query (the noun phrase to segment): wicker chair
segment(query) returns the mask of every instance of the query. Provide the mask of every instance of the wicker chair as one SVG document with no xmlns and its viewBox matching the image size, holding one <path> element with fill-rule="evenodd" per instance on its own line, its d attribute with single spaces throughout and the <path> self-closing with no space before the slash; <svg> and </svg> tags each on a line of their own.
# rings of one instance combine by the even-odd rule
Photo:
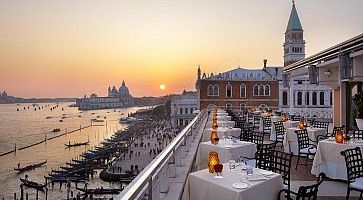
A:
<svg viewBox="0 0 363 200">
<path fill-rule="evenodd" d="M 315 200 L 317 199 L 318 191 L 320 185 L 324 180 L 326 177 L 327 176 L 323 173 L 320 173 L 319 176 L 318 182 L 314 184 L 309 186 L 300 186 L 297 193 L 290 190 L 284 189 L 279 192 L 278 196 L 279 200 L 285 199 L 289 200 L 293 200 L 292 195 L 293 195 L 297 196 L 294 198 L 297 200 Z M 284 193 L 285 193 L 284 197 L 280 196 Z"/>
<path fill-rule="evenodd" d="M 282 122 L 280 121 L 276 121 L 278 122 L 274 122 L 276 135 L 275 140 L 276 142 L 281 144 L 282 147 L 283 145 L 283 141 L 285 136 L 286 130 L 284 127 Z"/>
<path fill-rule="evenodd" d="M 245 162 L 249 165 L 262 169 L 268 170 L 272 170 L 273 156 L 275 150 L 276 144 L 276 143 L 272 142 L 274 143 L 261 144 L 257 145 L 257 150 L 254 158 L 242 157 L 240 158 L 247 161 Z"/>
<path fill-rule="evenodd" d="M 347 149 L 343 151 L 341 151 L 340 155 L 344 156 L 345 160 L 346 167 L 348 180 L 348 185 L 346 199 L 349 199 L 350 193 L 350 191 L 354 190 L 360 192 L 360 199 L 362 198 L 363 190 L 363 164 L 362 155 L 361 151 L 359 147 L 358 147 L 351 149 Z"/>
<path fill-rule="evenodd" d="M 271 130 L 272 126 L 271 117 L 267 116 L 268 117 L 263 117 L 262 119 L 263 125 L 262 123 L 263 127 L 263 132 L 269 134 L 271 134 Z"/>
<path fill-rule="evenodd" d="M 290 178 L 291 162 L 293 154 L 291 152 L 291 154 L 279 151 L 274 151 L 273 158 L 272 170 L 273 172 L 281 174 L 283 179 L 284 189 L 290 190 Z"/>
<path fill-rule="evenodd" d="M 312 127 L 317 128 L 324 128 L 326 131 L 326 133 L 329 133 L 329 129 L 328 131 L 329 126 L 329 122 L 317 121 L 313 121 L 311 125 Z"/>
<path fill-rule="evenodd" d="M 357 139 L 362 140 L 363 138 L 363 130 L 354 130 L 352 133 L 352 137 Z"/>
<path fill-rule="evenodd" d="M 298 143 L 298 157 L 295 170 L 298 167 L 301 154 L 306 156 L 306 160 L 305 165 L 306 165 L 310 155 L 315 156 L 316 150 L 316 148 L 315 141 L 310 140 L 308 136 L 308 133 L 306 129 L 301 129 L 303 130 L 295 130 L 296 135 L 297 133 Z"/>
</svg>

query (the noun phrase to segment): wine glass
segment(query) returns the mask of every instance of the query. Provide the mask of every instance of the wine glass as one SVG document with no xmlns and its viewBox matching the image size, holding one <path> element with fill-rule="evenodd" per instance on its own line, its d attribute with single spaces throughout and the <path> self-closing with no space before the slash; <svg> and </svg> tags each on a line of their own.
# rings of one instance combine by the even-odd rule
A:
<svg viewBox="0 0 363 200">
<path fill-rule="evenodd" d="M 236 167 L 236 161 L 234 160 L 229 160 L 229 167 L 231 171 L 234 171 Z"/>
</svg>

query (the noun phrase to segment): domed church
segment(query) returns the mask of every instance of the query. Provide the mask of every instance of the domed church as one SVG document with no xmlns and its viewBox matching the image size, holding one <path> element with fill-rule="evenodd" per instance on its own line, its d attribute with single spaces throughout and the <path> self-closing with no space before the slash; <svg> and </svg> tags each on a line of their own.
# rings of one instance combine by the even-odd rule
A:
<svg viewBox="0 0 363 200">
<path fill-rule="evenodd" d="M 95 94 L 91 95 L 90 98 L 85 97 L 81 99 L 77 99 L 76 104 L 79 108 L 81 110 L 103 109 L 114 108 L 119 108 L 133 106 L 134 104 L 134 99 L 131 95 L 127 86 L 126 85 L 125 81 L 121 81 L 123 82 L 117 91 L 116 86 L 110 87 L 108 89 L 108 93 L 107 97 L 99 97 Z"/>
</svg>

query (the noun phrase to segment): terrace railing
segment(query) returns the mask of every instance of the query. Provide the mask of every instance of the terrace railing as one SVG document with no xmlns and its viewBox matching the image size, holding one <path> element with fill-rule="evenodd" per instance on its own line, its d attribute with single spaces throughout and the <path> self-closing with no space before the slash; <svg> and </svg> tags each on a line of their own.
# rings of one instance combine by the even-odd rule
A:
<svg viewBox="0 0 363 200">
<path fill-rule="evenodd" d="M 138 199 L 144 199 L 147 197 L 148 200 L 155 199 L 159 199 L 161 193 L 167 194 L 169 188 L 169 179 L 177 176 L 176 167 L 181 166 L 184 159 L 190 149 L 193 139 L 195 139 L 197 132 L 201 127 L 205 125 L 205 120 L 208 115 L 206 110 L 203 110 L 187 125 L 161 153 L 147 166 L 144 169 L 116 198 L 121 200 Z M 183 181 L 181 190 L 185 183 Z M 188 173 L 190 172 L 191 168 L 189 168 Z"/>
</svg>

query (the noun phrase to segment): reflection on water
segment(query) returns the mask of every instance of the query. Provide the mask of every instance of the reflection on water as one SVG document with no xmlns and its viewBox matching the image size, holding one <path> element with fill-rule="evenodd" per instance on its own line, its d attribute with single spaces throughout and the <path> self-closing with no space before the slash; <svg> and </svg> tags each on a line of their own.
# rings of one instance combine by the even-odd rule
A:
<svg viewBox="0 0 363 200">
<path fill-rule="evenodd" d="M 24 177 L 25 173 L 17 174 L 13 168 L 17 167 L 17 163 L 21 163 L 20 167 L 43 161 L 47 159 L 48 161 L 45 166 L 26 172 L 30 180 L 45 183 L 44 175 L 48 174 L 52 169 L 56 169 L 62 165 L 86 151 L 95 147 L 103 140 L 110 137 L 116 130 L 125 128 L 124 125 L 119 125 L 118 120 L 123 112 L 126 115 L 139 109 L 135 107 L 130 108 L 87 111 L 79 111 L 74 107 L 68 107 L 69 103 L 62 103 L 56 109 L 49 110 L 57 104 L 40 104 L 36 112 L 31 104 L 11 105 L 0 105 L 0 154 L 14 149 L 15 144 L 19 148 L 32 144 L 57 135 L 67 133 L 66 135 L 53 139 L 41 144 L 0 157 L 0 199 L 12 199 L 16 191 L 18 199 L 20 196 L 20 177 Z M 67 194 L 64 184 L 62 190 L 57 183 L 53 190 L 49 190 L 48 195 L 49 199 L 54 199 L 58 198 L 65 199 Z M 120 187 L 102 182 L 96 174 L 89 184 L 90 187 Z M 65 148 L 65 144 L 76 142 L 84 142 L 90 140 L 90 145 L 73 148 Z M 89 126 L 92 119 L 98 119 L 104 122 L 92 122 L 93 126 L 71 133 L 70 132 L 79 128 Z M 35 190 L 26 188 L 25 193 L 29 193 L 29 199 L 35 199 Z M 56 128 L 60 128 L 60 132 L 51 132 Z M 44 198 L 44 194 L 39 193 L 40 200 Z M 75 186 L 72 184 L 72 189 L 76 194 Z"/>
</svg>

